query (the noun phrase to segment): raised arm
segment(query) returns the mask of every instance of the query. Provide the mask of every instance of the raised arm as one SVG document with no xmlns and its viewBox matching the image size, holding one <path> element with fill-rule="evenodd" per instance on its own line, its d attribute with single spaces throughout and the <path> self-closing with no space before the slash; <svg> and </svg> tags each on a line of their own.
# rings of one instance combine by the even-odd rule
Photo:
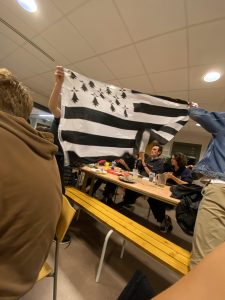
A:
<svg viewBox="0 0 225 300">
<path fill-rule="evenodd" d="M 60 101 L 61 97 L 60 95 L 62 86 L 64 79 L 64 71 L 62 66 L 57 66 L 54 74 L 55 76 L 55 83 L 51 94 L 49 100 L 48 105 L 49 109 L 54 116 L 54 117 L 59 118 L 61 117 Z"/>
<path fill-rule="evenodd" d="M 207 131 L 212 134 L 216 134 L 217 133 L 221 130 L 224 129 L 225 123 L 225 113 L 223 112 L 209 112 L 201 108 L 195 107 L 191 107 L 189 111 L 189 115 L 191 119 L 192 119 L 198 123 Z"/>
</svg>

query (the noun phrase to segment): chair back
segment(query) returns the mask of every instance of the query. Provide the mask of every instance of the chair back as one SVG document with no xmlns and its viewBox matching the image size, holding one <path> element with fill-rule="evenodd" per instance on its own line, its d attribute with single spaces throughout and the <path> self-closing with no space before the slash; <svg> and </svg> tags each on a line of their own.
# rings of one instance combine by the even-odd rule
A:
<svg viewBox="0 0 225 300">
<path fill-rule="evenodd" d="M 67 198 L 63 195 L 63 199 L 62 206 L 61 214 L 57 225 L 56 232 L 56 236 L 60 243 L 62 241 L 75 214 L 76 210 L 72 207 Z"/>
</svg>

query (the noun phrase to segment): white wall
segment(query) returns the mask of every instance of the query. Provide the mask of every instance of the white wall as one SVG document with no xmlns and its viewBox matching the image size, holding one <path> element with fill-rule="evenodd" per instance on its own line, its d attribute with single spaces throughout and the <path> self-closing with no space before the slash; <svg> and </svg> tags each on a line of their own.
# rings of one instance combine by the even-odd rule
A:
<svg viewBox="0 0 225 300">
<path fill-rule="evenodd" d="M 202 145 L 200 157 L 200 160 L 202 156 L 203 156 L 206 150 L 208 144 L 211 138 L 211 135 L 206 133 L 200 134 L 194 134 L 191 132 L 186 131 L 182 131 L 178 133 L 173 140 L 164 146 L 163 151 L 163 156 L 170 156 L 172 148 L 173 142 L 180 142 L 187 143 L 200 144 Z"/>
</svg>

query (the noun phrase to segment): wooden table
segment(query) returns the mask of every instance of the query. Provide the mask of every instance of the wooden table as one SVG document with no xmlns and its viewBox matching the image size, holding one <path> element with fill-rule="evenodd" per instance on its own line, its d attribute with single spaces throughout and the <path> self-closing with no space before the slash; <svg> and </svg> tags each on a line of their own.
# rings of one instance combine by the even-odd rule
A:
<svg viewBox="0 0 225 300">
<path fill-rule="evenodd" d="M 85 177 L 83 182 L 82 191 L 85 191 L 86 186 L 88 177 L 92 177 L 92 181 L 90 190 L 88 191 L 91 195 L 95 179 L 98 178 L 115 184 L 124 188 L 132 190 L 141 194 L 173 205 L 177 205 L 180 201 L 179 199 L 173 198 L 169 195 L 171 195 L 170 188 L 169 186 L 157 186 L 156 184 L 140 178 L 139 177 L 136 183 L 128 183 L 121 181 L 117 175 L 112 174 L 108 173 L 104 174 L 98 173 L 97 174 L 96 169 L 86 166 L 81 168 L 81 171 L 85 173 Z"/>
</svg>

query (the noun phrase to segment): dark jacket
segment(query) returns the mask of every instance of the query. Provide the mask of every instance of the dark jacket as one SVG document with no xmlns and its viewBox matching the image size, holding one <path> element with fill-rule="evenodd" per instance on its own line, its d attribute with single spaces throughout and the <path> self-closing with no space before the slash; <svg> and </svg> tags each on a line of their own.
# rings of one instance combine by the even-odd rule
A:
<svg viewBox="0 0 225 300">
<path fill-rule="evenodd" d="M 153 160 L 150 156 L 145 159 L 145 161 L 146 165 L 152 172 L 156 174 L 161 173 L 163 173 L 164 168 L 164 164 L 163 160 L 159 157 L 158 157 L 154 159 Z M 139 173 L 143 176 L 147 176 L 148 178 L 148 175 L 143 166 L 141 160 L 139 160 L 138 163 L 138 167 Z"/>
<path fill-rule="evenodd" d="M 197 215 L 198 208 L 202 197 L 201 190 L 202 192 L 202 187 L 194 184 L 186 184 L 182 185 L 173 185 L 170 189 L 172 193 L 171 196 L 178 199 L 181 199 L 180 203 L 177 205 L 176 210 L 176 219 L 178 224 L 184 232 L 188 234 L 189 235 L 193 235 L 195 223 Z"/>
<path fill-rule="evenodd" d="M 182 167 L 177 170 L 173 170 L 173 172 L 172 172 L 174 176 L 182 180 L 183 181 L 190 183 L 188 184 L 192 183 L 193 179 L 192 177 L 191 170 L 185 167 Z M 176 184 L 172 179 L 168 179 L 167 182 L 168 185 L 172 185 Z"/>
</svg>

